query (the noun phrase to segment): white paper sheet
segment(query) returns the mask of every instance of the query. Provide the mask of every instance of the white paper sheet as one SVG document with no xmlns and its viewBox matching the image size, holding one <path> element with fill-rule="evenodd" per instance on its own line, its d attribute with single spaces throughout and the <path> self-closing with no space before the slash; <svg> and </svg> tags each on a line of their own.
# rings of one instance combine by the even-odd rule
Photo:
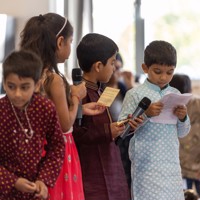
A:
<svg viewBox="0 0 200 200">
<path fill-rule="evenodd" d="M 174 124 L 176 124 L 178 119 L 173 113 L 174 108 L 179 105 L 186 105 L 190 99 L 191 99 L 192 95 L 191 93 L 178 94 L 174 93 L 171 93 L 167 94 L 160 100 L 164 105 L 163 109 L 159 116 L 151 117 L 150 121 L 156 123 Z"/>
</svg>

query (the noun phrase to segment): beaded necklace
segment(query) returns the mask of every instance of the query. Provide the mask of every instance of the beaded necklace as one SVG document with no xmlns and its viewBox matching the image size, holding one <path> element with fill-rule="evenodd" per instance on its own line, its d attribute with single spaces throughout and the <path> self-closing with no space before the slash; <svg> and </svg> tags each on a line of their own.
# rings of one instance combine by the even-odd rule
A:
<svg viewBox="0 0 200 200">
<path fill-rule="evenodd" d="M 30 139 L 33 137 L 34 132 L 30 123 L 30 121 L 27 113 L 27 109 L 28 105 L 26 106 L 24 110 L 25 110 L 25 116 L 28 123 L 29 129 L 30 130 L 29 133 L 27 128 L 26 130 L 20 121 L 18 117 L 14 107 L 12 103 L 10 101 L 12 109 L 15 116 L 22 130 L 27 138 Z"/>
</svg>

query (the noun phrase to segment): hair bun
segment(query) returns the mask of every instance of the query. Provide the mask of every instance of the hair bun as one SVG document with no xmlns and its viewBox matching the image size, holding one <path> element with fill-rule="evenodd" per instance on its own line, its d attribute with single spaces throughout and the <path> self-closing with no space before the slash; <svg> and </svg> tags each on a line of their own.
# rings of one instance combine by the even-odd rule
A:
<svg viewBox="0 0 200 200">
<path fill-rule="evenodd" d="M 42 23 L 45 19 L 45 18 L 41 13 L 39 16 L 39 19 Z"/>
</svg>

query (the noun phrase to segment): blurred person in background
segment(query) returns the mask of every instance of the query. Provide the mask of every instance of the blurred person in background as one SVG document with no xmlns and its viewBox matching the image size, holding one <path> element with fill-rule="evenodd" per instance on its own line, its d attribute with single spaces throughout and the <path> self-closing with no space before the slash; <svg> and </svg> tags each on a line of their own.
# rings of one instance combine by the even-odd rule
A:
<svg viewBox="0 0 200 200">
<path fill-rule="evenodd" d="M 182 176 L 183 178 L 186 182 L 187 189 L 192 189 L 194 184 L 195 185 L 195 189 L 198 195 L 200 196 L 200 147 L 199 149 L 200 143 L 200 97 L 196 96 L 193 95 L 193 98 L 188 102 L 187 106 L 188 114 L 190 118 L 191 124 L 191 129 L 189 133 L 186 137 L 182 138 L 179 139 L 180 143 L 180 161 L 182 172 Z M 176 88 L 182 93 L 192 93 L 192 85 L 191 80 L 189 76 L 184 74 L 175 74 L 170 83 L 171 86 Z"/>
<path fill-rule="evenodd" d="M 121 110 L 122 105 L 124 97 L 125 97 L 126 91 L 134 87 L 134 75 L 129 71 L 123 71 L 123 62 L 124 64 L 122 57 L 119 52 L 116 54 L 115 69 L 115 70 L 109 81 L 105 86 L 111 87 L 113 88 L 120 89 L 120 91 L 109 109 L 113 121 L 118 121 L 118 117 Z M 129 188 L 130 190 L 131 184 L 131 163 L 129 159 L 128 152 L 129 142 L 131 138 L 133 135 L 128 136 L 122 140 L 119 136 L 116 141 L 120 149 L 121 157 L 126 175 L 127 180 Z"/>
</svg>

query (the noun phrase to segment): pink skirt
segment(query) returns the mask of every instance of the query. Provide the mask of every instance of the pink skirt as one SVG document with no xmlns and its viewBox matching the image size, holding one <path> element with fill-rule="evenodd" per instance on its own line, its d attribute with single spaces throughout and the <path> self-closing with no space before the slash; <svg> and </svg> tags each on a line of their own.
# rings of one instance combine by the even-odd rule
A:
<svg viewBox="0 0 200 200">
<path fill-rule="evenodd" d="M 82 180 L 82 176 L 80 162 L 76 146 L 73 138 L 72 133 L 65 133 L 67 134 L 62 134 L 64 135 L 65 143 L 65 157 L 64 161 L 63 166 L 60 173 L 55 185 L 54 188 L 49 188 L 49 194 L 50 200 L 85 200 L 84 196 Z"/>
</svg>

